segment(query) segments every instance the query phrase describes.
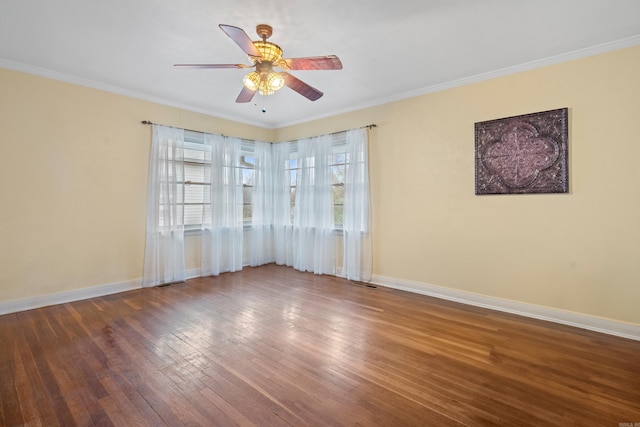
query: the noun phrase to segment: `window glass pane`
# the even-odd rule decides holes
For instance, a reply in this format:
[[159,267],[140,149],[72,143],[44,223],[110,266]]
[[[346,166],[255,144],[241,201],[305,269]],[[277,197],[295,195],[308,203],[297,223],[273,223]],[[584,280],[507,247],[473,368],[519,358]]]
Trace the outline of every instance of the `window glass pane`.
[[199,204],[200,205],[184,205],[184,225],[200,225],[202,222],[202,214],[203,206]]
[[243,155],[242,155],[240,160],[241,166],[241,167],[252,168],[255,166],[255,159],[253,156]]
[[339,165],[337,166],[331,166],[332,185],[333,184],[337,184],[344,183],[345,171],[345,165]]
[[200,150],[186,149],[183,152],[184,160],[188,162],[201,163],[203,163],[205,159],[205,155],[204,151]]
[[290,155],[291,157],[288,161],[285,167],[286,179],[288,179],[288,184],[290,187],[290,218],[292,224],[294,222],[295,212],[296,190],[297,181],[299,176],[299,172],[302,162],[297,157],[298,155],[295,147],[292,145]]
[[185,196],[184,203],[203,203],[205,188],[208,193],[209,191],[209,186],[202,185],[198,184],[185,185]]
[[337,153],[332,156],[331,163],[335,165],[338,164],[344,164],[346,159],[346,157],[345,153]]
[[243,203],[246,204],[251,204],[252,202],[252,196],[254,187],[250,186],[244,186],[243,189]]
[[251,186],[255,184],[255,170],[251,169],[241,169],[242,171],[242,179],[243,185],[251,185]]
[[334,223],[337,229],[338,228],[342,228],[343,220],[343,205],[334,205]]
[[250,223],[252,218],[252,205],[250,204],[244,204],[243,207],[243,222],[248,223]]
[[205,182],[205,178],[206,172],[204,165],[192,164],[188,163],[184,165],[184,180],[194,182]]
[[332,187],[333,199],[333,203],[336,204],[343,204],[344,202],[344,185],[335,185]]
[[[243,190],[243,223],[250,223],[252,218],[252,201],[256,177],[255,167],[258,160],[251,154],[244,154],[240,156],[240,167],[238,171],[242,180]],[[248,147],[243,147],[243,152],[253,152]]]
[[295,209],[296,189],[296,187],[294,186],[290,188],[290,199],[291,203],[290,214],[291,220],[293,223]]

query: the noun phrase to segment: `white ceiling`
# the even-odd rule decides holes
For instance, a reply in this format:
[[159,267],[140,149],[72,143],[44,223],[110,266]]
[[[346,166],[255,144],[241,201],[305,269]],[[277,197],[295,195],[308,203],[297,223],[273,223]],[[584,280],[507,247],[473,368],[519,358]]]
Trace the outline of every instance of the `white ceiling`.
[[[326,0],[318,1],[288,0],[267,1],[239,0],[1,0],[0,5],[0,67],[15,69],[269,128],[279,127],[434,91],[446,87],[640,43],[640,0]],[[285,87],[270,97],[256,96],[250,104],[235,104],[246,69],[175,69],[173,63],[248,63],[245,54],[217,27],[220,23],[242,27],[252,39],[258,39],[254,26],[264,22],[275,28],[270,40],[283,48],[285,58],[337,54],[345,65],[342,71],[290,71],[294,75],[324,92],[324,96],[314,103]]]

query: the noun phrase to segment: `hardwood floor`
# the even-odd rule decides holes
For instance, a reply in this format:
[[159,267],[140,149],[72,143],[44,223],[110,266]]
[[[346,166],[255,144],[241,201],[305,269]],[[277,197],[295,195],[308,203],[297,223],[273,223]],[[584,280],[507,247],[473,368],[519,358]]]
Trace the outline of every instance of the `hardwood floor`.
[[621,423],[640,423],[640,342],[614,337],[384,288],[371,289],[337,278],[298,272],[289,268],[270,265],[212,278],[201,278],[166,287],[146,289],[0,316],[0,424],[9,426],[30,425],[63,426],[114,425],[118,426],[247,425],[274,426],[330,425],[397,426],[569,426],[617,426]]

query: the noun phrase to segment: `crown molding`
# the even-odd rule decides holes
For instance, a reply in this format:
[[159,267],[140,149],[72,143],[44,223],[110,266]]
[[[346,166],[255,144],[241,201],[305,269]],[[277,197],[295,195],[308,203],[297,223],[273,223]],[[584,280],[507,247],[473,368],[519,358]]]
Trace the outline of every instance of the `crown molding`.
[[226,115],[213,111],[186,104],[179,103],[166,99],[153,96],[132,90],[38,67],[6,59],[0,57],[0,67],[91,88],[132,98],[202,114],[222,119],[272,130],[336,116],[373,107],[479,82],[547,66],[634,46],[640,44],[640,35],[626,38],[545,58],[476,75],[437,84],[391,96],[380,98],[344,109],[295,121],[275,123],[271,125],[262,125],[239,117]]
[[197,107],[192,105],[180,103],[128,89],[68,74],[34,66],[10,60],[4,58],[0,58],[0,68],[4,68],[54,80],[99,90],[110,93],[166,106],[206,115],[217,118],[267,129],[274,129],[274,128],[261,125],[251,121],[237,117],[225,115],[217,112]]
[[382,105],[454,88],[518,73],[587,57],[634,46],[640,44],[640,35],[635,36],[593,46],[512,66],[438,84],[387,97],[380,98],[345,109],[332,112],[328,114],[315,116],[301,120],[276,124],[277,129],[300,124],[316,120],[323,119]]

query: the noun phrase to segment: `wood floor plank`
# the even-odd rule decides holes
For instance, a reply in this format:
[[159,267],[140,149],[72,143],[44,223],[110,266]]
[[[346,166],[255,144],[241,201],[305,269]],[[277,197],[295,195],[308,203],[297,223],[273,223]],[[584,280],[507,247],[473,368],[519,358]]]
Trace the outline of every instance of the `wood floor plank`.
[[[17,366],[16,385],[19,395],[20,403],[24,419],[26,424],[40,425],[44,424],[59,425],[54,406],[50,396],[51,392],[55,395],[58,391],[46,362],[45,354],[38,342],[38,338],[35,332],[38,326],[34,324],[33,311],[19,313],[18,318],[22,320],[22,326],[19,333],[21,339],[16,356],[13,362]],[[68,414],[68,408],[61,408],[61,413]]]
[[323,426],[332,425],[391,426],[427,425],[448,426],[563,426],[570,425],[599,426],[640,421],[640,342],[390,289],[356,286],[340,278],[302,273],[286,267],[269,265],[208,278],[199,278],[171,286],[138,290],[8,315],[0,316],[0,425],[84,425],[181,426],[188,425]]
[[0,356],[0,397],[0,421],[4,420],[7,425],[20,425],[24,423],[22,412],[20,405],[16,377],[19,367],[16,362],[17,356],[20,324],[15,314],[10,314],[3,316],[3,321],[0,321],[0,341],[1,345]]

